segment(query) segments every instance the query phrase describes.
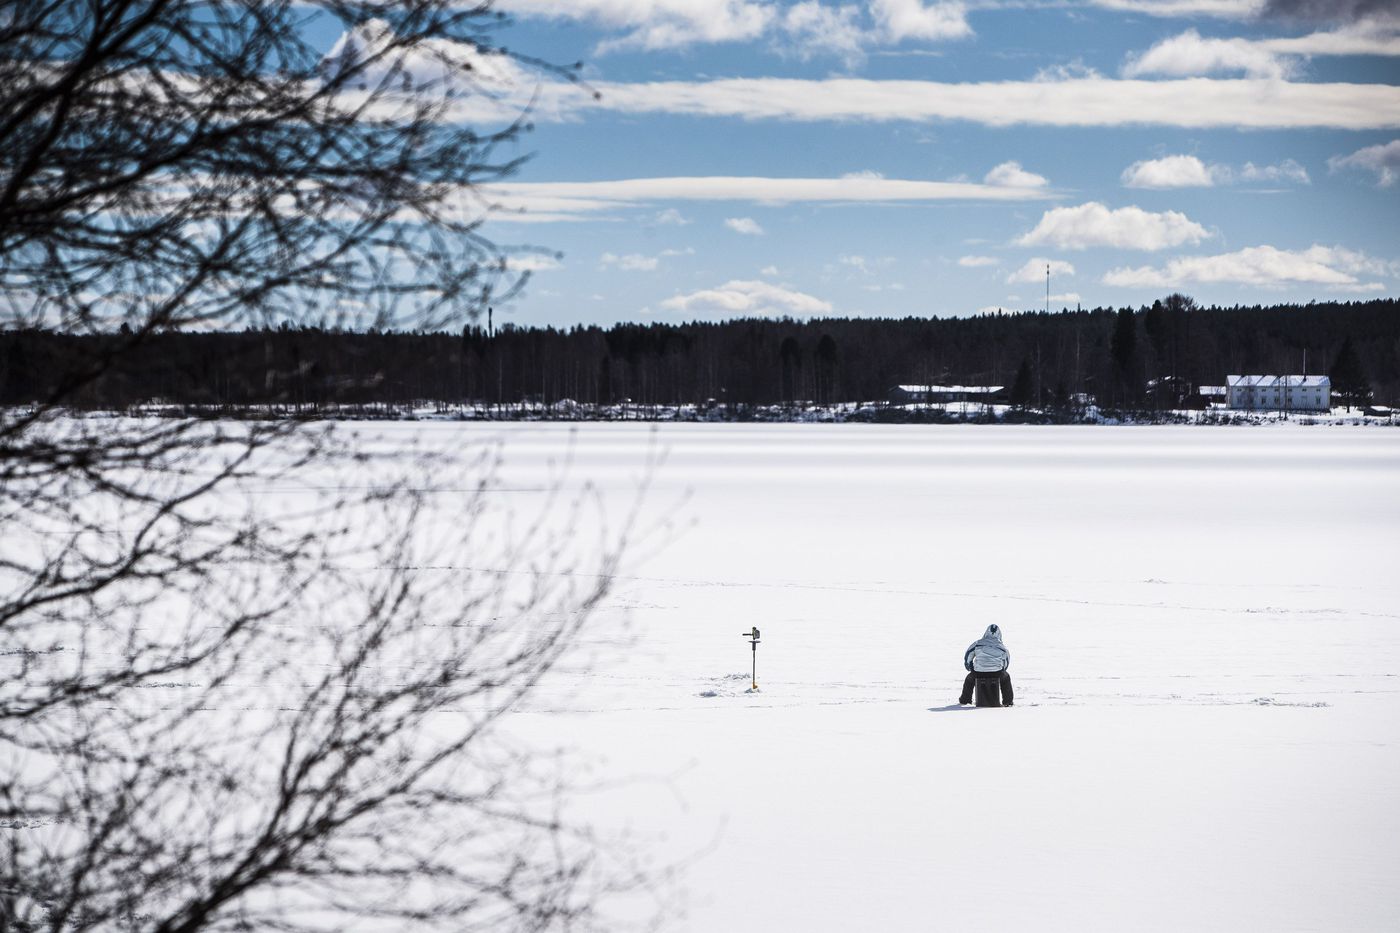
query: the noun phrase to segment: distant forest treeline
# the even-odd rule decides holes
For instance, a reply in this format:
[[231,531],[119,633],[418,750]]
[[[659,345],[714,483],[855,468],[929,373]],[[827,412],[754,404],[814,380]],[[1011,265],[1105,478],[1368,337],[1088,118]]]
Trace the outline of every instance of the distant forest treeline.
[[821,404],[885,399],[901,383],[1013,385],[1021,375],[1022,402],[1047,407],[1086,394],[1108,409],[1159,408],[1180,404],[1193,386],[1222,384],[1230,373],[1302,373],[1329,373],[1348,342],[1377,401],[1400,400],[1400,300],[1200,309],[1178,295],[1144,308],[995,314],[949,319],[751,319],[709,323],[524,328],[507,325],[492,332],[473,324],[459,333],[352,332],[294,327],[221,333],[192,332],[69,334],[35,329],[0,331],[0,404],[23,404],[45,399],[67,382],[69,404],[89,408],[123,408],[152,402],[223,407],[274,405],[301,412],[358,404],[577,402],[596,405],[628,400],[638,405],[705,403],[768,405],[799,401]]

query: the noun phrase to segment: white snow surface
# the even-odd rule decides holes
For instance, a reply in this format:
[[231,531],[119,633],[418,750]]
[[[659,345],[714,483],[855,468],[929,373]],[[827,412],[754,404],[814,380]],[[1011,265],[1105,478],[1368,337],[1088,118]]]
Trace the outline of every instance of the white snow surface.
[[[1093,427],[540,424],[367,427],[505,442],[504,495],[520,505],[571,449],[571,477],[597,481],[611,510],[622,510],[650,453],[666,452],[645,496],[643,522],[669,518],[679,531],[632,554],[588,651],[589,669],[563,673],[512,726],[535,743],[577,748],[590,763],[576,811],[604,830],[626,828],[652,866],[678,865],[682,899],[666,928],[697,931],[1010,929],[1015,930],[1400,930],[1400,616],[1400,432],[1309,428]],[[964,648],[996,621],[1014,655],[1015,709],[957,708]],[[747,693],[750,651],[741,633],[759,626],[758,693]],[[626,616],[631,640],[618,641],[611,623]]]
[[[1400,431],[1323,427],[1063,427],[430,422],[349,424],[383,458],[416,444],[469,456],[483,444],[503,443],[504,465],[491,494],[505,512],[527,517],[546,505],[550,485],[595,483],[608,528],[615,532],[646,479],[635,535],[612,595],[569,663],[507,722],[517,738],[543,750],[568,749],[578,790],[568,815],[625,844],[658,883],[667,931],[1021,930],[1026,931],[1400,930],[1400,524]],[[964,649],[995,621],[1013,655],[1015,709],[958,708]],[[571,525],[582,553],[595,548],[602,521],[590,510]],[[647,919],[657,904],[648,895],[615,903],[619,921]],[[757,693],[748,693],[751,626],[761,628]],[[445,498],[434,517],[451,523],[453,499]],[[269,509],[294,493],[267,489]]]

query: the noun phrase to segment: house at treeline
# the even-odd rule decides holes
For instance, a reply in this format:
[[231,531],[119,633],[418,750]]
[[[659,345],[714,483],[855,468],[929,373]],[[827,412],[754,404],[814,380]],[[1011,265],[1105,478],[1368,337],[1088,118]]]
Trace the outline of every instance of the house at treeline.
[[899,385],[890,391],[890,402],[897,405],[908,404],[941,404],[967,402],[991,404],[995,402],[1004,401],[1004,386],[964,385]]
[[1223,385],[1203,385],[1198,387],[1197,394],[1204,405],[1209,406],[1215,405],[1224,406],[1228,404],[1228,388]]
[[1226,386],[1228,408],[1240,410],[1329,411],[1331,403],[1331,381],[1328,376],[1314,375],[1229,375]]

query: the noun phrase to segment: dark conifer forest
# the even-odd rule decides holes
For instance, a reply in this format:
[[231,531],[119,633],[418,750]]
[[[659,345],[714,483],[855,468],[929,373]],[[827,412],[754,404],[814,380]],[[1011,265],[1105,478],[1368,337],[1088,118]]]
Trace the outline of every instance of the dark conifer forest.
[[846,319],[748,319],[719,322],[620,324],[609,327],[468,327],[459,333],[349,332],[311,327],[212,332],[70,334],[38,329],[0,331],[0,404],[27,404],[62,392],[82,408],[118,410],[156,404],[223,410],[262,405],[306,415],[345,407],[473,404],[502,408],[519,403],[660,406],[688,404],[738,406],[882,401],[899,384],[1003,385],[1021,407],[1051,409],[1090,398],[1109,410],[1151,410],[1187,405],[1201,385],[1223,385],[1227,374],[1332,374],[1341,400],[1392,402],[1400,398],[1400,299],[1235,308],[1198,307],[1187,297],[1174,295],[1145,308],[988,314],[967,318]]

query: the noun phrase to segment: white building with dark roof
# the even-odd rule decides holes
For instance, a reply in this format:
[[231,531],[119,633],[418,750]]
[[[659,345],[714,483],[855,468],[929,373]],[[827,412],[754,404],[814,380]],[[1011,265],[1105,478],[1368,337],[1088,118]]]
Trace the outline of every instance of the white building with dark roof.
[[1326,376],[1287,375],[1283,376],[1263,375],[1229,375],[1226,386],[1227,401],[1229,409],[1277,411],[1326,411],[1330,409],[1330,378]]

